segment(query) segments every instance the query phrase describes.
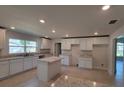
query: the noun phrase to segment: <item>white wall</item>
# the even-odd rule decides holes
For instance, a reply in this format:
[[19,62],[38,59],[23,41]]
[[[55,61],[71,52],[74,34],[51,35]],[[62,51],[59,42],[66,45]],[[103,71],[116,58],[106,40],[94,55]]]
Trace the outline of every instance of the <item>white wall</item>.
[[114,49],[115,51],[114,46],[114,39],[120,36],[124,36],[124,26],[123,26],[120,28],[114,33],[110,36],[110,40],[109,53],[109,67],[108,71],[110,75],[114,75],[114,51],[115,53]]

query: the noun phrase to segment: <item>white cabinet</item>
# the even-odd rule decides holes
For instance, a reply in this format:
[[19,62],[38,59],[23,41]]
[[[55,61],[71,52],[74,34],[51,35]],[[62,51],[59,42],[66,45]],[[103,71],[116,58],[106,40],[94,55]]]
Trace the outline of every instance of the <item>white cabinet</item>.
[[109,37],[95,37],[97,38],[93,38],[93,44],[109,44]]
[[32,58],[33,63],[33,67],[34,69],[37,65],[37,61],[38,57],[37,56]]
[[32,57],[25,57],[24,60],[24,70],[27,70],[32,68],[33,66],[33,64]]
[[92,58],[79,58],[78,67],[81,68],[87,68],[92,69]]
[[64,50],[71,50],[71,45],[69,41],[70,40],[64,39],[60,42],[62,43],[61,49]]
[[3,78],[8,76],[9,74],[9,62],[7,61],[2,61],[4,62],[0,62],[0,78]]
[[12,75],[23,71],[23,61],[25,60],[21,59],[12,59],[14,60],[10,60],[10,73],[8,74]]
[[52,45],[51,40],[43,38],[42,37],[41,44],[41,49],[50,49],[51,47],[51,43]]
[[5,38],[5,34],[6,30],[4,29],[0,29],[0,48],[1,50],[4,46]]
[[69,43],[72,44],[79,44],[79,40],[81,39],[68,39]]
[[92,38],[82,38],[84,39],[80,39],[80,50],[93,50],[93,42]]
[[68,55],[60,55],[61,60],[61,64],[64,65],[70,65],[70,56]]

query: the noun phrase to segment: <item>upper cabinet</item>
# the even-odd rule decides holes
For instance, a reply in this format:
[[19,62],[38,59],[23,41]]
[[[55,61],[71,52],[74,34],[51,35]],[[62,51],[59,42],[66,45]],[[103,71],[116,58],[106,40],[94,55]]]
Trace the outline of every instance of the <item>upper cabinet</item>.
[[41,44],[41,49],[51,49],[51,43],[52,45],[51,40],[43,38],[42,37]]
[[87,50],[88,51],[93,50],[93,45],[98,44],[109,44],[109,37],[95,37],[91,38],[84,38],[78,39],[80,38],[74,39],[63,39],[61,40],[62,46],[63,47],[60,49],[64,50],[71,50],[71,45],[74,44],[79,44],[80,46],[80,50]]
[[93,44],[109,44],[109,37],[95,37],[97,38],[93,38]]
[[80,50],[93,50],[93,39],[89,38],[84,38],[80,39]]
[[4,48],[5,37],[5,33],[7,31],[4,29],[0,29],[0,49]]
[[70,44],[79,44],[80,39],[66,39],[68,40]]
[[61,45],[62,43],[61,48],[63,50],[71,50],[71,45],[69,41],[71,40],[67,39],[64,39],[62,40],[61,41]]

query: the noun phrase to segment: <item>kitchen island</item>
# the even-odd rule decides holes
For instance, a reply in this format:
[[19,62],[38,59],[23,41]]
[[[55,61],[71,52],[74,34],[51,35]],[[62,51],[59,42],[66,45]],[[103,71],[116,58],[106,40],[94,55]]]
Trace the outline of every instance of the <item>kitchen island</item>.
[[55,77],[56,75],[60,73],[60,64],[61,58],[60,57],[56,57],[52,56],[53,57],[48,57],[40,59],[38,59],[37,64],[37,73],[39,80],[46,81],[48,81]]

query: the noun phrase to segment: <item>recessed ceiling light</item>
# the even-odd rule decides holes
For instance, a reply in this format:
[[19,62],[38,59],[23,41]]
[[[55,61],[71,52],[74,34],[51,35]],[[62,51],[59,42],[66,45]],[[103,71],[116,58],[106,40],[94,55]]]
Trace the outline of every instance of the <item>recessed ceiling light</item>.
[[95,32],[94,35],[98,35],[98,32]]
[[66,37],[69,37],[68,33],[67,35],[66,33]]
[[110,7],[110,5],[106,5],[102,7],[102,11],[103,9],[104,11],[109,9]]
[[10,27],[11,29],[15,29],[15,27]]
[[45,23],[45,20],[41,19],[40,21],[41,23]]
[[51,31],[54,33],[57,31],[53,30]]

